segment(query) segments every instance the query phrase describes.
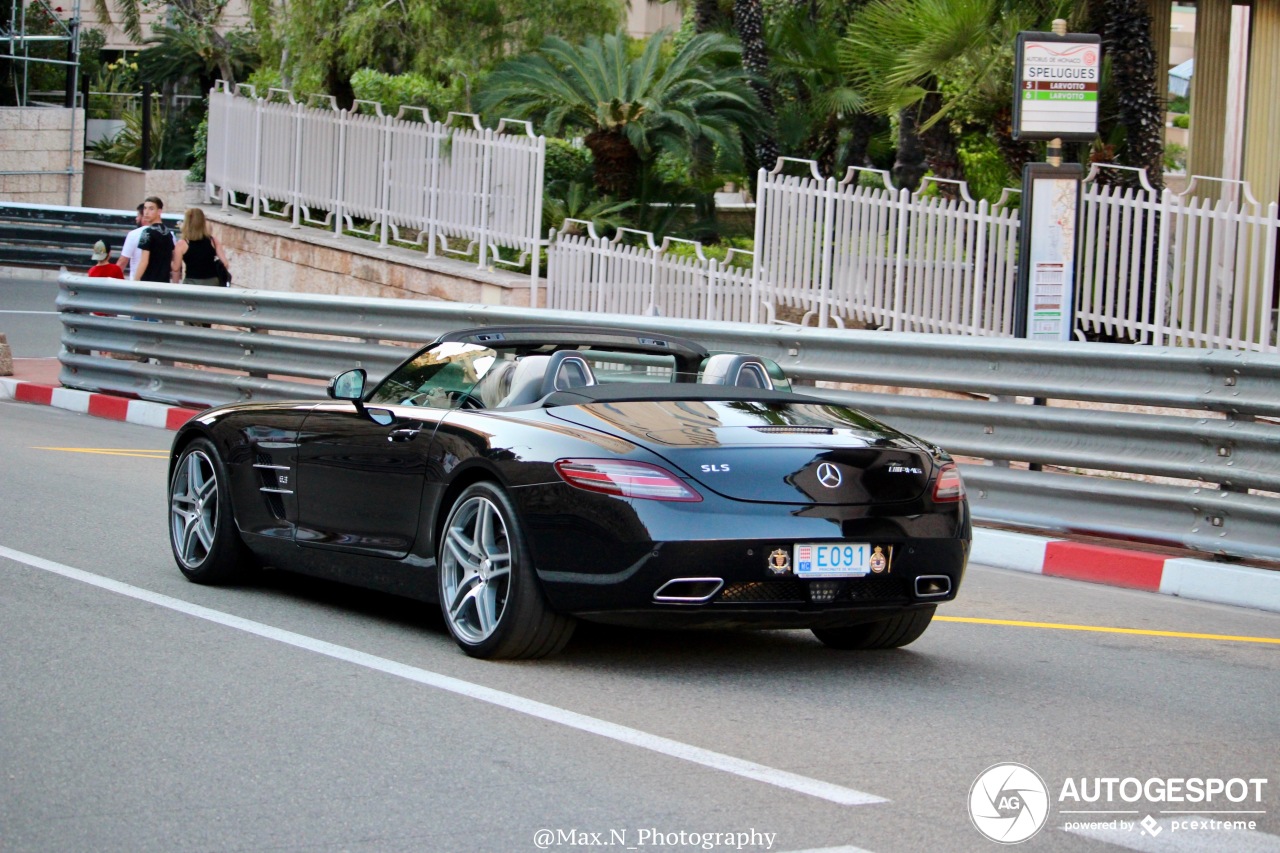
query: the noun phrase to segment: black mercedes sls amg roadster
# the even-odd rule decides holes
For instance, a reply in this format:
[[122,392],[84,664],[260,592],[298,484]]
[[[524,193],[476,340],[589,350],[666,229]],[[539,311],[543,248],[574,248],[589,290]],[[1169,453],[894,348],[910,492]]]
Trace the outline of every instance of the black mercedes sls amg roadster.
[[485,658],[536,658],[562,649],[578,619],[651,627],[808,628],[828,646],[844,649],[892,648],[910,643],[926,630],[938,602],[954,599],[966,565],[972,529],[962,481],[948,454],[813,391],[797,394],[774,362],[746,354],[716,353],[688,340],[607,328],[494,327],[449,333],[417,352],[371,389],[363,368],[341,373],[328,384],[329,400],[227,405],[200,413],[175,435],[168,483],[171,544],[180,570],[195,583],[230,583],[262,564],[439,602],[449,631],[467,654]]

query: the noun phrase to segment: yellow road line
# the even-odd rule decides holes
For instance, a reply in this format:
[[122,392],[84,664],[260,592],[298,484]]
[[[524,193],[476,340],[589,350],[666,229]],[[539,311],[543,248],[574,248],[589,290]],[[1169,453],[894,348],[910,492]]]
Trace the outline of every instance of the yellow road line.
[[1059,630],[1092,632],[1174,638],[1200,639],[1247,643],[1274,644],[1280,645],[1280,638],[1256,637],[1125,628],[1026,621],[992,619],[969,617],[935,616],[935,621]]
[[77,453],[82,453],[117,456],[127,456],[158,459],[167,459],[170,451],[164,450],[131,449],[89,448],[55,447],[49,447],[37,446],[32,449]]

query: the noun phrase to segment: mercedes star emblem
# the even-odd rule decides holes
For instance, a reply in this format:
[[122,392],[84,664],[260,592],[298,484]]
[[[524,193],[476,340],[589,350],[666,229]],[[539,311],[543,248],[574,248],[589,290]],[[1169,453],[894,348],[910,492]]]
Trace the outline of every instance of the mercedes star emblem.
[[819,483],[828,488],[836,488],[840,486],[842,481],[842,477],[838,468],[830,463],[824,462],[819,465],[817,471],[817,476]]

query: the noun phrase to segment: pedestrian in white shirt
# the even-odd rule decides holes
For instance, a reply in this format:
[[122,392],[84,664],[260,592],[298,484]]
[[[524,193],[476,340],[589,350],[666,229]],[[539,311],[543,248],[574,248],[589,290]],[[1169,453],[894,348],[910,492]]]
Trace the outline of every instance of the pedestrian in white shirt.
[[138,241],[148,224],[144,217],[145,203],[137,205],[136,223],[138,227],[130,231],[126,237],[117,262],[126,278],[131,278],[131,266],[136,263],[138,256]]

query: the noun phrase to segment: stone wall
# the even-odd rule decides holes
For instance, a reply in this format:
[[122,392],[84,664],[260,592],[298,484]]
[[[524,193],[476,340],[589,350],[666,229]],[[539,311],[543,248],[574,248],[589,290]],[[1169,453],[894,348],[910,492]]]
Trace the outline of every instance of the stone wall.
[[0,172],[28,172],[32,174],[0,175],[0,200],[21,203],[80,206],[82,202],[84,145],[84,110],[49,107],[0,107]]
[[166,213],[183,213],[188,207],[203,201],[203,186],[186,182],[188,170],[144,170],[134,167],[88,159],[85,163],[83,207],[133,211],[147,196],[157,196],[164,201]]
[[424,252],[396,247],[381,247],[378,243],[348,236],[335,237],[332,232],[309,227],[291,228],[290,223],[268,218],[255,219],[240,211],[225,212],[213,205],[203,207],[214,232],[227,252],[236,287],[311,294],[322,294],[358,297],[420,298],[508,306],[528,306],[531,288],[529,275],[479,268],[473,263],[441,258],[428,258]]

